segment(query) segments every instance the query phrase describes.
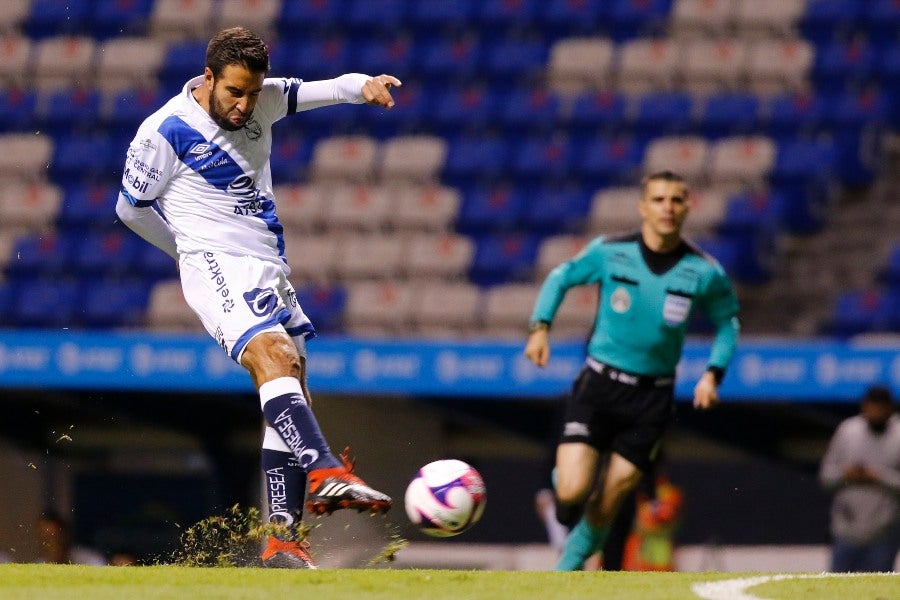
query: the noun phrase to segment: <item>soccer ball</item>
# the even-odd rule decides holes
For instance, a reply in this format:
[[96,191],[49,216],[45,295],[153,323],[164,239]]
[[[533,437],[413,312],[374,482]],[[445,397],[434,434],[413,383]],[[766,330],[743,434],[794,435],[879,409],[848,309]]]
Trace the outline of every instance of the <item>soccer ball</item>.
[[467,530],[481,518],[486,502],[486,491],[482,477],[473,467],[463,461],[452,459],[445,459],[432,462],[423,466],[409,484],[405,494],[405,507],[409,520],[423,532],[434,537],[449,537],[457,535]]

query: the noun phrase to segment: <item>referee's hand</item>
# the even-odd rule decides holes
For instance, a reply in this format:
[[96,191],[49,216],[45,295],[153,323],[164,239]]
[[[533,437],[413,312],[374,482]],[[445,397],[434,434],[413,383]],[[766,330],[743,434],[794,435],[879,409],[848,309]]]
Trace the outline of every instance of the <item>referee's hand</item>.
[[393,107],[395,103],[390,92],[391,87],[395,86],[400,87],[403,83],[394,76],[383,74],[368,80],[364,85],[361,93],[367,104],[379,106],[389,109]]
[[525,356],[533,363],[539,367],[545,367],[549,361],[550,353],[550,349],[548,339],[548,331],[544,329],[535,331],[529,334],[525,350]]
[[712,408],[717,405],[719,401],[718,386],[712,373],[706,372],[699,380],[694,389],[694,397],[693,404],[696,409],[706,410]]

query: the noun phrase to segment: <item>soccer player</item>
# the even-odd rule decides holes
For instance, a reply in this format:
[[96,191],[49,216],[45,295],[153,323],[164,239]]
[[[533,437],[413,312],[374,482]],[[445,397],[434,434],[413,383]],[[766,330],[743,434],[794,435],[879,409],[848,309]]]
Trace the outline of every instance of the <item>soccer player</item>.
[[[593,239],[579,255],[552,270],[541,287],[531,318],[525,356],[539,367],[546,366],[550,357],[549,334],[555,314],[569,287],[590,284],[600,285],[600,302],[585,364],[566,400],[564,427],[556,454],[557,519],[572,529],[556,568],[563,571],[583,569],[584,560],[602,547],[622,501],[655,462],[664,431],[673,417],[675,376],[691,312],[698,307],[717,328],[706,370],[694,388],[693,406],[706,410],[719,402],[718,387],[734,352],[739,331],[738,304],[730,282],[719,263],[682,237],[682,228],[689,211],[688,189],[682,177],[666,170],[645,177],[637,207],[643,221],[638,232]],[[597,483],[601,454],[611,452],[604,480]]]
[[[336,457],[331,451],[310,408],[311,397],[306,382],[305,342],[316,334],[312,324],[298,304],[284,253],[283,229],[276,214],[269,163],[273,122],[306,110],[344,102],[393,108],[390,88],[402,83],[391,75],[346,74],[330,80],[305,82],[294,78],[268,78],[269,56],[267,45],[253,33],[238,26],[218,32],[208,44],[203,75],[188,80],[181,92],[143,122],[128,149],[116,214],[135,232],[177,260],[184,296],[205,327],[229,356],[247,369],[259,394],[266,427],[261,448],[270,520],[289,529],[301,516],[308,475],[309,493],[307,508],[318,515],[346,507],[375,513],[389,510],[391,498],[369,487],[355,474],[347,456]],[[261,559],[269,567],[316,568],[305,545],[289,536],[271,537]]]

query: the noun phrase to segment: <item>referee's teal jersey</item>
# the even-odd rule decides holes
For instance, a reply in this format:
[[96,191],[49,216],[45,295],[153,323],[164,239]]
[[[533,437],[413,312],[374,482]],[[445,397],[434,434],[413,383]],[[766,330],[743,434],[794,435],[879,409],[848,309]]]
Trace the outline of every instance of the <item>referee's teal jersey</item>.
[[716,330],[708,367],[721,372],[726,369],[735,351],[739,329],[737,299],[730,282],[719,262],[686,240],[673,252],[662,254],[648,249],[639,231],[614,237],[601,236],[591,241],[579,255],[552,270],[541,287],[530,322],[543,321],[551,324],[567,290],[575,285],[600,284],[600,299],[593,332],[588,344],[588,355],[599,361],[621,370],[639,375],[662,376],[674,374],[681,355],[690,315],[697,308],[705,314]]

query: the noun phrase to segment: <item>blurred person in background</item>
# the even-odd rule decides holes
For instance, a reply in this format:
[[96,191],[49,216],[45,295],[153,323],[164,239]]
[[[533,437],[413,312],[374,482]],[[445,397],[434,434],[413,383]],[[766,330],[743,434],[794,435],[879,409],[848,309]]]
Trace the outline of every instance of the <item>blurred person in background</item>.
[[53,564],[75,564],[101,566],[108,564],[106,559],[100,552],[81,545],[74,544],[70,525],[60,514],[54,511],[45,511],[40,516],[37,522],[37,533],[40,549],[39,557],[33,562]]
[[[692,310],[699,308],[717,330],[705,372],[694,387],[694,407],[705,411],[719,402],[718,387],[735,350],[739,330],[738,303],[730,281],[719,262],[682,237],[682,228],[689,211],[688,189],[683,177],[665,170],[645,177],[636,206],[642,220],[638,231],[617,236],[601,236],[590,242],[580,254],[553,269],[542,285],[531,316],[525,356],[539,367],[546,366],[550,358],[549,335],[554,317],[569,287],[592,284],[600,285],[600,301],[586,361],[566,400],[564,426],[556,454],[556,509],[558,522],[572,528],[557,566],[561,571],[582,570],[586,559],[602,549],[622,503],[656,461],[663,435],[673,417],[675,376]],[[610,455],[601,481],[601,457]]]
[[[256,35],[241,26],[220,31],[208,44],[203,74],[188,81],[180,93],[142,123],[128,150],[116,212],[126,225],[177,260],[184,297],[206,329],[230,357],[248,370],[259,395],[266,426],[261,450],[269,519],[289,532],[301,516],[308,475],[309,487],[306,508],[318,515],[345,508],[375,513],[389,510],[392,499],[368,486],[354,474],[352,461],[332,453],[311,409],[311,397],[306,382],[306,340],[316,336],[314,327],[298,303],[285,257],[283,229],[276,214],[270,165],[273,122],[310,109],[341,103],[368,104],[389,109],[395,105],[389,89],[402,83],[391,75],[371,76],[353,73],[322,81],[266,77],[270,67],[268,46]],[[316,568],[304,542],[289,533],[269,537],[261,559],[267,567]],[[185,415],[185,419],[208,419],[208,415]]]
[[834,493],[831,512],[832,556],[830,569],[834,572],[885,572],[893,569],[900,544],[900,417],[896,416],[891,391],[885,386],[872,386],[865,392],[860,405],[860,413],[841,422],[830,441],[820,467],[819,478],[824,488]]

